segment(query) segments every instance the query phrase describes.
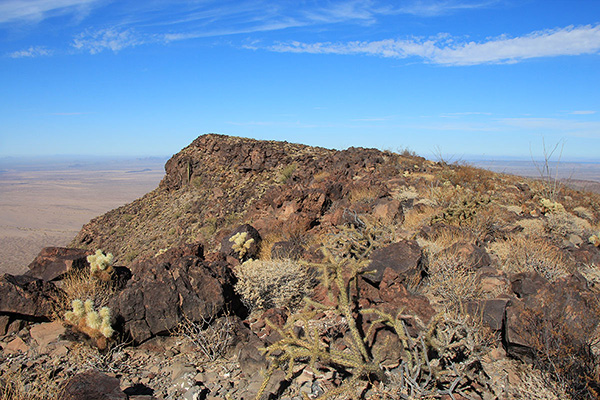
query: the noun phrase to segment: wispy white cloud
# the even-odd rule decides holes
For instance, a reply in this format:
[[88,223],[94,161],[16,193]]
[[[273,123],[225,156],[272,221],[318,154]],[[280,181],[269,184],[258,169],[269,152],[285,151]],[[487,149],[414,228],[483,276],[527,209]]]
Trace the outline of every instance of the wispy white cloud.
[[55,113],[50,113],[47,115],[60,116],[75,116],[91,114],[90,112],[53,112]]
[[42,46],[32,46],[27,49],[17,51],[7,54],[10,58],[30,58],[44,56],[49,56],[53,54],[53,51],[46,48]]
[[468,112],[463,112],[445,113],[440,115],[440,117],[445,118],[456,118],[468,116],[488,116],[492,115],[491,113],[487,112],[474,112],[470,111]]
[[396,117],[392,116],[385,116],[383,117],[373,117],[359,118],[351,119],[351,121],[358,122],[379,122],[390,121],[394,119]]
[[571,119],[551,118],[503,118],[497,120],[497,123],[508,128],[513,128],[530,132],[538,132],[543,134],[554,133],[565,136],[586,137],[600,138],[600,121],[580,121]]
[[485,64],[516,63],[525,59],[598,53],[600,49],[600,25],[586,25],[577,27],[571,26],[549,30],[537,31],[524,36],[511,38],[505,35],[482,42],[462,42],[446,34],[442,34],[426,39],[413,37],[405,39],[390,39],[370,42],[360,41],[341,43],[322,42],[314,43],[291,42],[274,45],[268,49],[278,52],[286,52],[327,54],[367,55],[403,59],[414,57],[420,58],[429,63],[454,66]]
[[88,12],[91,5],[100,1],[98,0],[5,0],[0,3],[0,23],[15,22],[37,22],[55,16],[69,14],[84,14]]
[[589,115],[597,113],[597,111],[591,110],[579,110],[571,112],[572,115]]
[[137,46],[148,42],[148,39],[136,34],[132,29],[120,30],[116,28],[110,28],[93,31],[87,31],[74,38],[72,45],[76,49],[89,52],[91,54],[96,54],[106,50],[111,50],[117,52],[125,48]]
[[495,0],[479,1],[451,0],[418,0],[405,3],[394,11],[397,13],[410,14],[423,17],[429,17],[443,15],[453,12],[463,10],[475,9],[488,7],[498,2]]

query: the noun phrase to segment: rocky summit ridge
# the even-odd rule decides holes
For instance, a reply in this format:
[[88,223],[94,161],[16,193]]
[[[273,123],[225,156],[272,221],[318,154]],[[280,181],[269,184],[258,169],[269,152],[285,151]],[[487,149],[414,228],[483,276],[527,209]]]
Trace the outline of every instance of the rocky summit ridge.
[[[421,158],[404,157],[371,149],[351,149],[338,151],[282,142],[257,140],[212,134],[199,137],[165,164],[166,174],[158,188],[137,200],[94,219],[84,226],[70,245],[76,247],[93,249],[101,248],[114,253],[119,262],[130,262],[141,257],[147,257],[181,242],[201,241],[210,247],[218,244],[221,231],[231,229],[241,221],[252,223],[264,236],[271,231],[302,231],[321,223],[321,219],[339,208],[334,202],[341,200],[355,187],[364,187],[372,191],[382,190],[375,196],[390,197],[388,190],[400,187],[403,182],[396,177],[406,170],[424,169],[426,165],[434,165]],[[382,183],[387,181],[394,186],[387,188]]]
[[295,144],[210,134],[201,136],[167,162],[165,176],[156,189],[137,200],[98,217],[86,224],[68,248],[46,248],[33,260],[26,275],[0,275],[0,400],[27,399],[342,399],[599,399],[600,321],[600,196],[568,189],[551,180],[536,180],[494,173],[464,165],[430,161],[406,151],[402,153],[359,148],[338,151]]

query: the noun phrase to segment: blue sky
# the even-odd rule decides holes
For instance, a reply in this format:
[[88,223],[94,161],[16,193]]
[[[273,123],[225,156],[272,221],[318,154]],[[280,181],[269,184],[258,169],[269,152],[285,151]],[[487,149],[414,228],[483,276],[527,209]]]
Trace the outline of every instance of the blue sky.
[[0,156],[69,154],[120,155],[171,155],[202,134],[212,132],[263,139],[283,140],[333,148],[357,146],[395,150],[407,147],[428,158],[433,153],[466,158],[541,155],[543,141],[549,146],[564,142],[563,158],[600,160],[600,0],[543,0],[267,1],[155,0],[133,1],[87,0],[0,0]]

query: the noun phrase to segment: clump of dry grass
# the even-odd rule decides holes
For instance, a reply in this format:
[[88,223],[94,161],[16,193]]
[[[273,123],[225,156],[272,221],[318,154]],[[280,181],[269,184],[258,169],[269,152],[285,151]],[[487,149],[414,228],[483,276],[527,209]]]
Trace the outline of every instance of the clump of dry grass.
[[433,259],[435,255],[436,255],[443,250],[459,242],[474,242],[477,238],[471,230],[452,227],[448,227],[445,229],[440,229],[437,231],[427,239],[419,237],[417,240],[418,244],[425,250],[429,258]]
[[209,362],[213,362],[223,357],[234,341],[235,333],[234,320],[231,316],[227,315],[215,320],[203,318],[203,322],[195,322],[184,316],[182,321],[175,330],[174,334],[185,338],[191,342],[195,348],[199,350]]
[[56,372],[55,368],[46,364],[42,365],[38,365],[33,369],[26,370],[24,364],[18,366],[6,359],[3,364],[4,368],[0,369],[0,400],[53,400],[62,398],[62,389],[60,384],[54,377]]
[[349,194],[349,198],[352,203],[365,202],[367,203],[376,199],[380,196],[381,192],[380,188],[376,186],[372,186],[359,186],[352,188]]
[[404,215],[405,216],[404,221],[402,225],[403,228],[409,231],[414,231],[425,225],[427,225],[431,218],[437,214],[440,210],[433,204],[426,204],[418,207],[414,207],[407,211]]
[[587,237],[592,232],[592,228],[589,222],[583,219],[566,212],[557,212],[546,215],[546,228],[549,232],[562,237],[567,237],[573,234],[582,237]]
[[439,299],[446,309],[455,310],[460,309],[463,303],[472,300],[482,297],[482,290],[475,270],[467,265],[457,254],[433,258],[429,264],[429,275],[425,291],[432,296]]
[[[109,301],[114,294],[115,290],[113,283],[110,281],[105,281],[97,279],[90,274],[89,270],[85,269],[73,269],[63,279],[61,288],[65,294],[62,300],[62,312],[67,311],[71,309],[73,301],[79,299],[86,300],[90,299],[98,307],[104,307],[108,305]],[[62,318],[61,314],[58,318]]]
[[293,308],[300,302],[313,286],[313,279],[312,275],[307,267],[291,260],[250,260],[235,268],[235,274],[238,280],[235,288],[236,292],[241,296],[244,303],[250,310],[265,309],[276,307],[282,307]]
[[530,238],[522,236],[509,237],[509,238],[491,243],[488,247],[489,252],[497,257],[500,265],[503,270],[509,273],[532,272],[536,272],[543,276],[551,282],[570,274],[574,269],[573,263],[556,247],[546,240],[538,238]]
[[539,219],[531,218],[533,219],[522,219],[516,222],[516,224],[523,229],[521,233],[525,236],[530,237],[538,237],[543,235],[545,230],[545,224],[543,220]]

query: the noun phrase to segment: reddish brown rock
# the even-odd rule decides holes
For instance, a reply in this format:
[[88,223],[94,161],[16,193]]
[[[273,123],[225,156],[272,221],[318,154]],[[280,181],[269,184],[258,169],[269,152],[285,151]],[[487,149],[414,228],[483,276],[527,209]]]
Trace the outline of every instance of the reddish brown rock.
[[63,387],[61,396],[61,400],[127,400],[127,395],[121,390],[119,379],[107,375],[97,370],[90,370],[76,375],[66,381]]
[[505,339],[508,353],[528,361],[539,352],[543,352],[545,347],[565,346],[565,352],[580,348],[586,348],[594,337],[596,329],[600,321],[600,312],[598,308],[597,294],[587,288],[587,283],[581,275],[573,275],[560,279],[555,282],[543,284],[541,280],[534,275],[528,279],[522,279],[520,290],[522,298],[511,300],[508,304],[506,318]]
[[395,271],[391,269],[387,269],[380,284],[379,290],[379,294],[382,302],[381,306],[386,312],[394,314],[403,309],[405,314],[412,314],[417,316],[426,326],[431,319],[436,314],[428,299],[424,296],[409,292],[404,283],[402,277],[397,275]]
[[0,336],[2,336],[6,334],[10,321],[10,317],[7,315],[0,315]]
[[117,320],[136,342],[140,343],[156,335],[169,332],[181,321],[184,315],[192,321],[199,322],[210,319],[222,312],[225,306],[225,296],[232,293],[230,279],[220,262],[209,263],[195,256],[178,257],[179,252],[175,251],[147,260],[132,265],[133,276],[126,286],[111,302],[111,307],[117,316]]
[[[373,251],[370,257],[370,264],[364,269],[374,273],[364,274],[365,279],[375,284],[379,284],[383,278],[384,272],[389,268],[400,278],[400,282],[408,281],[414,279],[420,279],[421,275],[425,273],[425,266],[423,261],[422,250],[416,241],[412,240],[404,240]],[[395,281],[398,278],[394,277]]]
[[458,257],[468,268],[477,269],[491,265],[491,259],[486,250],[472,243],[464,242],[457,242],[443,250],[439,256],[440,257]]
[[531,295],[535,295],[550,283],[547,280],[536,272],[522,272],[514,275],[510,277],[511,286],[511,290],[520,298],[525,298]]
[[510,300],[511,299],[495,299],[471,301],[466,304],[466,310],[476,321],[480,321],[483,326],[486,326],[497,332],[502,331],[505,321],[506,308]]
[[0,314],[10,314],[31,319],[44,320],[49,320],[57,308],[60,301],[61,292],[51,282],[47,282],[42,280],[27,276],[15,276],[8,274],[4,274],[0,276]]
[[383,198],[375,201],[372,212],[373,216],[382,221],[387,222],[392,222],[400,224],[404,221],[404,216],[402,207],[399,201],[394,199],[387,198]]
[[89,266],[86,257],[94,252],[93,251],[72,248],[52,247],[45,247],[29,266],[29,271],[25,275],[40,279],[47,281],[57,280],[61,278],[64,274],[72,269],[85,268]]
[[567,249],[569,253],[578,264],[583,265],[600,265],[600,249],[592,244],[590,243],[583,243],[578,247],[570,247]]

